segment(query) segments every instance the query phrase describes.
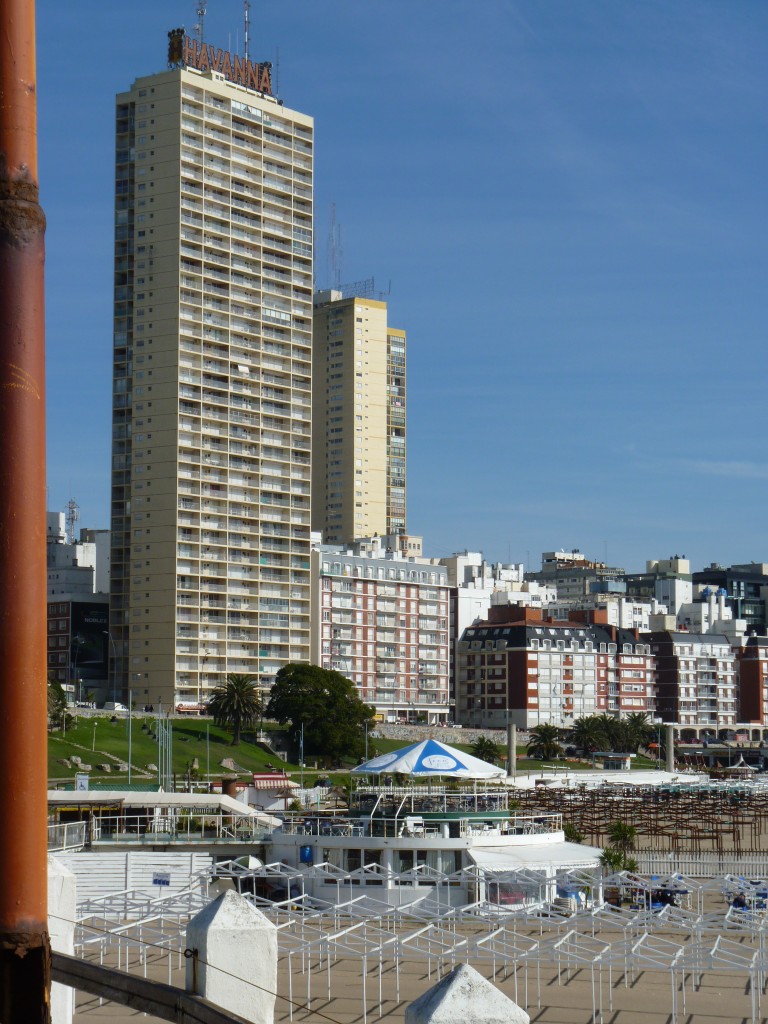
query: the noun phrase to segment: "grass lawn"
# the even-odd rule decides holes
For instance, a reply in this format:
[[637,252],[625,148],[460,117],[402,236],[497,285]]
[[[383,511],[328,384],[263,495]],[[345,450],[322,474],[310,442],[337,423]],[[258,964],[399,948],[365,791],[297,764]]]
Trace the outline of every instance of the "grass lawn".
[[[230,758],[246,772],[270,771],[266,764],[291,772],[297,781],[301,770],[298,764],[284,761],[255,743],[244,739],[238,747],[231,746],[231,733],[214,725],[210,720],[195,719],[167,719],[172,728],[172,765],[180,785],[185,779],[188,771],[196,759],[198,779],[217,778],[233,774],[221,765],[222,760]],[[113,758],[128,762],[128,717],[105,715],[91,717],[79,716],[64,734],[60,729],[50,733],[48,743],[48,776],[51,783],[73,782],[77,769],[58,763],[74,755],[93,767],[90,776],[93,783],[122,785],[127,782],[127,773],[116,772]],[[146,766],[159,762],[158,741],[151,736],[157,720],[154,716],[132,715],[132,783],[157,784],[157,772],[149,771]],[[392,752],[409,745],[400,740],[375,737],[369,740],[369,757]],[[539,771],[552,766],[542,761],[520,758],[517,763],[518,771]],[[313,769],[314,758],[308,754],[304,774],[305,786],[311,786],[317,776],[327,774]],[[632,767],[652,768],[656,764],[638,756]],[[345,772],[332,773],[332,778],[343,784],[349,781]],[[568,764],[569,768],[580,770],[590,769],[590,764]],[[454,744],[458,749],[470,753],[470,744]],[[106,772],[98,768],[99,764],[112,764],[112,771]]]
[[[116,772],[114,763],[109,756],[128,762],[128,722],[126,716],[118,716],[114,722],[109,715],[79,718],[65,731],[57,730],[48,735],[48,777],[52,782],[74,781],[75,767],[68,768],[58,762],[74,755],[93,767],[89,777],[96,783],[126,783],[128,774]],[[213,778],[233,774],[219,764],[223,759],[232,758],[237,765],[249,772],[268,771],[267,763],[290,772],[299,772],[299,766],[281,760],[255,743],[243,740],[238,747],[231,746],[231,734],[204,719],[167,719],[172,728],[172,765],[179,781],[185,778],[189,767],[197,760],[198,777],[203,780],[209,773]],[[156,718],[133,715],[132,719],[131,754],[132,782],[157,783],[157,773],[146,770],[148,764],[157,765],[159,760],[158,742],[149,734],[155,727]],[[98,769],[97,765],[111,762],[113,770],[108,773]],[[316,774],[306,772],[307,779]]]

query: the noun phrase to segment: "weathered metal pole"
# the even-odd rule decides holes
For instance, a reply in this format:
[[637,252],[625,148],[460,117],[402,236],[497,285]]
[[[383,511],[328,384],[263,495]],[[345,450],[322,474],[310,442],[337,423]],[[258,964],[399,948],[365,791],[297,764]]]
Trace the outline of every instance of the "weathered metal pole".
[[0,0],[0,1020],[5,1024],[47,1024],[50,1020],[50,951],[47,920],[47,735],[45,507],[44,287],[44,216],[38,200],[35,39],[35,0]]
[[509,722],[507,724],[507,776],[509,779],[516,780],[517,769],[516,750],[516,734],[517,728],[515,723]]

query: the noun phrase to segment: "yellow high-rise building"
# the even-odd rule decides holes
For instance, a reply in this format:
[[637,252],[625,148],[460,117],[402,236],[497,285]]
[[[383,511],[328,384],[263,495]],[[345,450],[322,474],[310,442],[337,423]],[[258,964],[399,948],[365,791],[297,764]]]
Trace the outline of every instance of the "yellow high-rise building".
[[179,47],[182,66],[139,80],[117,99],[111,602],[110,630],[120,692],[141,703],[198,703],[230,673],[251,674],[268,688],[280,666],[309,657],[309,614],[313,119],[283,106],[271,93],[265,64],[246,77],[243,60],[186,39]]
[[388,326],[386,302],[359,296],[344,297],[342,291],[330,290],[315,294],[313,355],[313,529],[322,532],[324,543],[346,544],[357,538],[404,533],[406,526],[406,332]]

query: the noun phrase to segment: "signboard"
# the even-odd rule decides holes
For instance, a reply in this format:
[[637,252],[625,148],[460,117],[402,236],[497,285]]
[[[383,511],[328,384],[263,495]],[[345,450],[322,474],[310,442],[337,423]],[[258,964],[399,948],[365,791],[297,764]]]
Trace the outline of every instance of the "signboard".
[[272,96],[271,69],[271,62],[254,63],[248,59],[197,40],[186,35],[183,29],[173,29],[168,34],[168,64],[170,68],[184,67],[193,68],[202,72],[212,72],[220,74],[226,80]]
[[170,872],[154,872],[152,878],[152,884],[159,886],[170,886]]
[[75,778],[75,791],[89,791],[89,775],[85,773],[76,773]]

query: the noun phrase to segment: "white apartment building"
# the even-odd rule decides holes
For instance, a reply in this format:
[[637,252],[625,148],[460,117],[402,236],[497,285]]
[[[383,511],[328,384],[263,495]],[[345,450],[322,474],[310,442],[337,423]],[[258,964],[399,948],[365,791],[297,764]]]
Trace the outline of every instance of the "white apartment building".
[[110,629],[115,641],[121,694],[131,691],[139,702],[198,702],[230,673],[251,673],[266,689],[282,664],[309,659],[313,120],[271,96],[268,68],[245,61],[186,38],[172,59],[183,65],[139,80],[117,97],[112,518],[112,577]]
[[108,594],[109,590],[110,566],[110,531],[81,528],[79,540],[68,540],[64,513],[47,512],[47,527],[46,550],[48,595],[90,595],[94,593]]
[[590,594],[580,598],[568,601],[554,600],[546,605],[546,613],[557,619],[567,619],[571,612],[579,610],[587,611],[601,610],[606,612],[608,625],[623,629],[649,630],[653,621],[652,617],[663,613],[667,610],[654,599],[647,601],[629,597],[624,593],[601,592]]
[[683,605],[690,604],[694,599],[694,588],[692,582],[690,561],[683,556],[674,555],[667,559],[647,560],[645,572],[624,574],[628,595],[638,600],[650,601],[655,600],[666,608],[670,615],[676,616]]
[[349,547],[318,545],[312,553],[313,602],[312,662],[340,672],[355,683],[364,701],[374,707],[381,721],[420,721],[435,725],[450,719],[448,655],[449,592],[446,567],[427,560],[409,557],[386,547],[386,538],[370,538]]
[[456,659],[459,639],[468,626],[487,617],[489,609],[495,603],[540,607],[555,598],[555,588],[524,580],[524,567],[522,563],[505,564],[487,562],[481,552],[473,552],[468,550],[438,559],[441,565],[446,565],[451,595],[450,632],[451,654],[450,672],[452,693],[456,688]]
[[677,628],[699,634],[716,633],[729,636],[732,644],[739,647],[747,630],[746,620],[734,619],[733,610],[728,604],[726,592],[721,588],[713,588],[696,584],[695,589],[698,600],[692,603],[680,605],[677,615]]

